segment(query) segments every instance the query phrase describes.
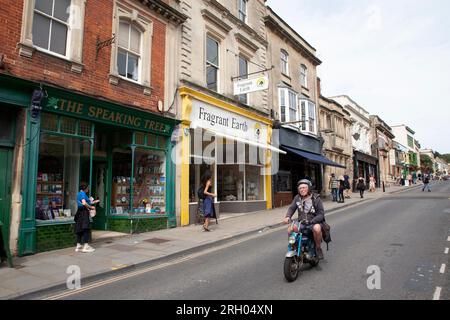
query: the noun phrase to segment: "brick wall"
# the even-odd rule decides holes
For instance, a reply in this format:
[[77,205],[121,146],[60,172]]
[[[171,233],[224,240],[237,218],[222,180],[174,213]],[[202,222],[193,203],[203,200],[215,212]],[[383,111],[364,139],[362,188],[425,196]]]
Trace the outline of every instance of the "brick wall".
[[141,5],[137,6],[147,16],[152,17],[153,27],[151,81],[152,92],[150,96],[143,94],[143,87],[126,81],[120,81],[118,86],[109,83],[111,52],[111,46],[104,48],[100,51],[96,62],[96,47],[97,35],[101,41],[112,38],[113,1],[97,1],[87,0],[86,7],[83,41],[83,70],[81,74],[71,72],[71,62],[41,52],[35,51],[32,58],[27,58],[19,55],[19,50],[17,45],[20,41],[22,22],[23,0],[15,1],[2,1],[2,7],[0,11],[0,55],[5,54],[6,73],[25,79],[52,84],[93,96],[101,97],[119,103],[156,112],[158,100],[164,101],[165,47],[166,27],[165,22],[147,8]]

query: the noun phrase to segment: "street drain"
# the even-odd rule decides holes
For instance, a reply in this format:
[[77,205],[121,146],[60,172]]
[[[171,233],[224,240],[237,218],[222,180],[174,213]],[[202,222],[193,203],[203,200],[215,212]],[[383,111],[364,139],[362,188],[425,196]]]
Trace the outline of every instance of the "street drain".
[[158,238],[153,238],[145,240],[142,241],[147,242],[155,244],[160,244],[165,243],[170,241],[170,240]]

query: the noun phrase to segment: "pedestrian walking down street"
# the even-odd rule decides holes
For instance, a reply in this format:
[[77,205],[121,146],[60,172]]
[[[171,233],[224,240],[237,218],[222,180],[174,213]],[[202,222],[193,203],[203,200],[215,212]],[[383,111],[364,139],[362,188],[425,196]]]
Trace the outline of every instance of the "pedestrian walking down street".
[[430,180],[429,175],[426,175],[423,180],[423,185],[424,185],[422,190],[424,193],[425,189],[428,189],[428,192],[431,192],[431,189],[429,185],[430,184]]
[[349,199],[351,198],[350,195],[351,186],[350,181],[350,177],[346,174],[344,175],[345,185],[345,189],[344,194],[345,198]]
[[203,210],[205,219],[205,223],[203,225],[203,229],[207,232],[211,231],[209,228],[209,219],[212,218],[216,218],[216,215],[214,205],[214,198],[218,196],[217,195],[211,192],[212,184],[212,176],[210,172],[206,172],[202,179],[203,197]]
[[94,205],[100,201],[98,200],[92,201],[88,198],[89,188],[85,183],[80,186],[80,191],[77,196],[78,209],[76,213],[74,218],[75,224],[75,231],[77,238],[77,243],[75,251],[77,252],[81,250],[84,253],[90,253],[96,251],[89,244],[91,228],[90,215],[90,210],[96,210]]
[[329,185],[330,190],[331,188],[332,194],[333,202],[336,202],[338,199],[338,195],[339,181],[336,177],[334,173],[332,173],[330,178]]
[[409,182],[409,186],[411,186],[413,184],[412,175],[410,174],[407,175],[407,179]]
[[376,190],[376,181],[374,176],[372,174],[369,179],[369,191],[371,192],[375,192]]
[[358,179],[357,186],[357,191],[358,189],[360,193],[360,197],[363,198],[364,198],[364,192],[366,188],[366,186],[365,181],[363,177],[359,177]]
[[341,175],[339,178],[339,190],[338,199],[338,203],[344,203],[344,196],[345,184],[345,180],[343,176]]

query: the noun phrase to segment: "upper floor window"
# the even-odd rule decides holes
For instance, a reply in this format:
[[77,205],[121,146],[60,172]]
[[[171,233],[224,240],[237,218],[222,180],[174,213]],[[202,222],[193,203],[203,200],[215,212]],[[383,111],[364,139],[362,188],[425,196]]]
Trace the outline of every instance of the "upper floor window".
[[283,50],[281,52],[281,70],[283,74],[288,75],[289,75],[289,56],[287,52]]
[[133,25],[127,22],[121,21],[119,27],[118,51],[117,56],[117,67],[119,75],[128,79],[138,82],[140,81],[140,62],[142,53],[141,52],[141,37],[142,39],[141,31]]
[[307,132],[312,134],[316,134],[316,108],[315,104],[308,100],[304,100],[302,99],[300,103],[300,111],[301,121],[302,119],[301,127],[302,131]]
[[330,114],[327,114],[326,117],[326,129],[331,130],[333,130],[332,125],[332,118]]
[[40,48],[63,56],[67,56],[68,48],[68,40],[70,31],[69,24],[71,0],[35,0],[35,4],[33,18],[32,34],[33,44]]
[[413,137],[412,137],[408,135],[408,145],[410,148],[414,148],[414,141]]
[[238,0],[238,14],[239,20],[244,21],[242,22],[247,23],[247,4],[248,0]]
[[218,92],[218,85],[219,63],[219,43],[210,37],[208,35],[206,43],[206,76],[207,88]]
[[[290,90],[286,88],[279,88],[280,104],[280,117],[281,122],[291,122],[298,121],[298,114],[297,95],[295,92]],[[295,127],[299,125],[293,124]]]
[[302,64],[300,68],[300,81],[301,85],[307,88],[307,68],[306,66]]
[[[241,79],[247,79],[248,77],[248,62],[244,57],[240,56],[239,56],[239,75]],[[248,104],[248,94],[241,94],[243,95],[239,95],[239,101],[245,104]]]

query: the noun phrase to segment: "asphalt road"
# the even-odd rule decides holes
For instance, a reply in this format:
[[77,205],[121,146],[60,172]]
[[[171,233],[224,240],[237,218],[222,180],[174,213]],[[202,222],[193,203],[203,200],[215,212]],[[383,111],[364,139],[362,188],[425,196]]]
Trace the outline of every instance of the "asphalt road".
[[[448,269],[449,259],[444,250],[450,246],[450,182],[434,182],[431,193],[415,190],[389,196],[330,214],[326,221],[331,225],[333,242],[323,261],[315,268],[306,267],[296,282],[286,283],[283,274],[283,263],[287,245],[287,234],[285,228],[269,231],[253,238],[218,250],[136,276],[66,297],[66,299],[129,299],[180,300],[191,299],[200,300],[271,299],[275,300],[304,299],[401,299],[431,300],[441,286],[440,299],[450,299]],[[379,266],[381,273],[380,289],[368,290],[368,266]]]

